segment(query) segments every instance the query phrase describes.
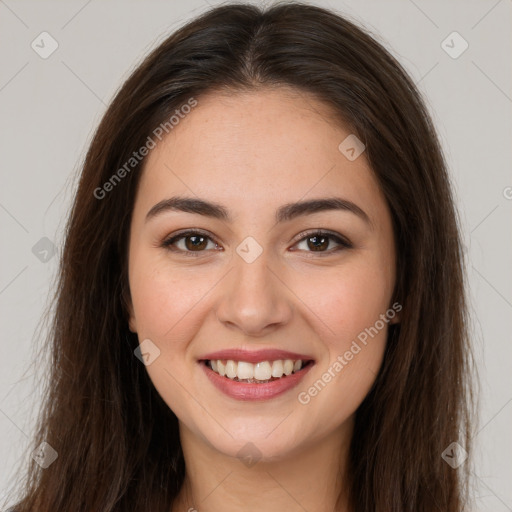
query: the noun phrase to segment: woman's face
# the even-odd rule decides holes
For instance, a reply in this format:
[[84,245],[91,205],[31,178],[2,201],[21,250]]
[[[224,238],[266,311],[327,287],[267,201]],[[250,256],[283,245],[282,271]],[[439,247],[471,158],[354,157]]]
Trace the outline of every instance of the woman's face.
[[[129,281],[132,301],[130,329],[137,332],[143,353],[148,353],[146,368],[157,391],[179,419],[180,427],[208,448],[234,457],[250,441],[261,458],[284,457],[343,431],[352,424],[353,414],[371,388],[381,365],[389,324],[398,320],[391,302],[395,279],[394,238],[389,210],[365,157],[347,130],[329,120],[327,108],[310,96],[283,88],[228,95],[211,94],[197,98],[197,103],[149,153],[138,190],[131,225],[129,251]],[[216,204],[216,208],[181,208],[160,202],[179,197]],[[292,204],[338,198],[341,208],[301,208]],[[289,360],[313,361],[291,375]],[[176,239],[169,247],[163,243],[187,230],[200,232]],[[214,372],[204,361],[221,359]],[[259,382],[236,382],[237,376],[254,379]],[[212,354],[229,350],[240,350],[246,353]],[[220,376],[224,363],[229,376]]]

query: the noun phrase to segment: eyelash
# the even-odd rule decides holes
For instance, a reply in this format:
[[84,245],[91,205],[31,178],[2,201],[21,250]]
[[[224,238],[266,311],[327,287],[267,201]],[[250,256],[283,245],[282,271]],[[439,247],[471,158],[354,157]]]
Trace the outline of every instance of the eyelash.
[[[302,232],[298,235],[299,239],[295,245],[314,236],[327,237],[340,245],[337,248],[326,251],[306,251],[320,256],[320,257],[333,254],[334,253],[345,249],[349,249],[353,247],[349,241],[331,232],[323,230],[317,230],[315,231]],[[217,244],[214,239],[204,232],[195,230],[189,230],[177,234],[165,240],[161,245],[169,251],[181,253],[187,256],[196,257],[207,250],[197,251],[192,251],[177,249],[173,246],[176,242],[189,236],[197,235],[202,236]]]

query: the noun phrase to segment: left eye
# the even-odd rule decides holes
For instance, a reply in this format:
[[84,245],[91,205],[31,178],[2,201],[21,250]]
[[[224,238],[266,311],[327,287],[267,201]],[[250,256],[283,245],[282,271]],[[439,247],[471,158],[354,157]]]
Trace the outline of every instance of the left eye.
[[[174,252],[181,252],[187,255],[194,256],[206,249],[209,241],[214,245],[214,249],[220,247],[207,235],[197,231],[188,231],[174,236],[163,242],[162,246]],[[306,243],[307,247],[313,250],[305,252],[329,253],[353,247],[347,240],[328,232],[318,231],[316,232],[311,232],[302,236],[295,245],[302,243]],[[326,250],[330,245],[331,240],[338,244],[338,246],[328,251]],[[177,246],[180,242],[185,242],[181,247]]]
[[[348,241],[334,234],[327,232],[320,231],[307,234],[299,240],[298,244],[305,242],[308,248],[312,248],[312,251],[306,251],[309,252],[330,253],[344,249],[350,248],[353,246]],[[330,251],[322,250],[330,246],[330,241],[334,241],[339,245]]]

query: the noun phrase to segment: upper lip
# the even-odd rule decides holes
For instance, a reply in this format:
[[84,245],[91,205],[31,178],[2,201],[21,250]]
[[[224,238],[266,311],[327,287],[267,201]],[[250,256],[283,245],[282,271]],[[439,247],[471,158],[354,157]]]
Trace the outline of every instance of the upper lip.
[[242,349],[226,349],[206,354],[200,357],[199,360],[226,360],[243,361],[252,363],[256,363],[266,361],[284,360],[286,359],[307,361],[314,360],[314,358],[310,356],[278,349],[246,350]]

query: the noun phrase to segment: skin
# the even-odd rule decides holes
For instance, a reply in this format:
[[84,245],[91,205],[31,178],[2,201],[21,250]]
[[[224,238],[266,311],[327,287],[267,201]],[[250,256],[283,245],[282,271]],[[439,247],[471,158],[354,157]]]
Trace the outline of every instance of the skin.
[[[261,511],[304,511],[349,510],[346,501],[346,460],[353,429],[354,414],[372,386],[383,359],[388,323],[306,405],[299,402],[297,394],[310,388],[359,335],[390,308],[395,278],[394,238],[390,212],[364,154],[350,162],[337,147],[350,134],[323,104],[312,96],[284,87],[225,95],[217,92],[199,97],[198,104],[148,155],[135,201],[129,242],[129,280],[131,296],[130,330],[138,333],[139,343],[148,338],[160,349],[160,355],[146,368],[156,389],[179,419],[181,440],[187,468],[185,483],[172,511]],[[278,348],[311,355],[316,363],[297,388],[267,401],[245,402],[228,397],[212,385],[197,362],[201,355],[225,348]],[[274,211],[284,203],[334,196],[352,201],[367,213],[373,227],[349,211],[323,211],[275,224]],[[168,211],[145,222],[146,213],[160,200],[177,195],[201,198],[223,204],[234,217],[232,224],[193,213]],[[194,227],[210,233],[197,258],[168,250],[161,244],[176,232]],[[333,238],[320,253],[307,238],[299,241],[298,234],[325,228],[348,238],[354,247],[333,252],[339,245]],[[253,263],[247,263],[235,250],[248,235],[254,238],[264,251]],[[259,462],[248,468],[236,455],[250,441],[259,450]],[[195,252],[189,237],[176,242],[177,250]],[[334,506],[341,491],[342,498],[338,509]]]

